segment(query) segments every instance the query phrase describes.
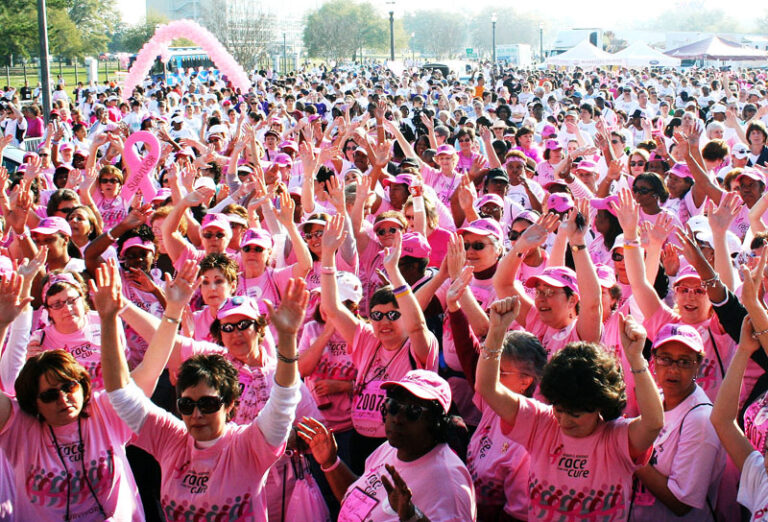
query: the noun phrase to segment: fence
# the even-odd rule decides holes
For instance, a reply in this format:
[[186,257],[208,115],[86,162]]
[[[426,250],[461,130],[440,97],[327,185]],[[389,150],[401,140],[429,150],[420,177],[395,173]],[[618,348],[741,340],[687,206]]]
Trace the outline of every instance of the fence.
[[[52,87],[58,83],[58,78],[62,78],[66,86],[73,86],[80,82],[87,83],[88,79],[86,66],[81,62],[74,61],[70,64],[60,61],[53,61],[50,65],[50,75]],[[4,78],[4,84],[19,89],[26,81],[33,88],[40,80],[40,65],[22,63],[22,65],[13,67],[6,65],[0,69],[0,73]],[[118,60],[98,60],[98,82],[114,80],[123,68]]]

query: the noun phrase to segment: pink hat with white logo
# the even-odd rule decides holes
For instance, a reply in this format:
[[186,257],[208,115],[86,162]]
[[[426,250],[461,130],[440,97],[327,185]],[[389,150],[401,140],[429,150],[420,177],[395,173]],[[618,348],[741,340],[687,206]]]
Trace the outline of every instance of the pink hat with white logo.
[[496,220],[488,218],[485,218],[476,220],[461,228],[456,232],[460,235],[467,233],[471,233],[486,236],[495,236],[498,241],[501,241],[503,236],[503,232],[500,224]]
[[551,210],[561,213],[566,212],[574,208],[574,203],[572,198],[569,194],[563,193],[556,193],[550,195],[547,201],[547,207]]
[[475,208],[478,209],[488,204],[493,204],[499,207],[504,208],[504,201],[499,195],[490,193],[484,195],[478,199],[475,203]]
[[563,288],[570,288],[576,295],[580,295],[577,283],[576,274],[572,269],[565,267],[558,266],[556,267],[548,267],[540,274],[529,277],[525,282],[525,286],[530,288],[535,287],[537,283],[541,282],[554,287]]
[[267,249],[271,249],[273,246],[273,239],[269,232],[263,229],[257,228],[250,228],[244,232],[241,240],[240,247],[242,248],[248,245],[255,245]]
[[555,127],[551,125],[546,125],[542,128],[541,135],[541,136],[545,137],[558,134],[557,133],[557,131]]
[[289,155],[284,153],[279,153],[275,158],[274,163],[281,167],[292,166],[293,161]]
[[548,150],[562,150],[563,146],[557,141],[559,140],[552,139],[548,139],[550,140],[546,140],[545,147]]
[[229,221],[225,215],[220,213],[207,213],[203,218],[200,229],[201,231],[210,228],[218,228],[226,232],[231,232],[231,227]]
[[692,279],[698,280],[700,283],[702,279],[696,270],[691,265],[687,265],[681,268],[676,279],[674,283],[675,286],[685,280]]
[[48,235],[57,233],[61,233],[71,238],[72,233],[71,228],[67,221],[61,217],[55,216],[46,218],[40,221],[37,227],[31,230],[31,232],[44,235]]
[[576,165],[576,171],[580,170],[596,174],[598,173],[598,168],[596,163],[592,161],[588,160],[583,160]]
[[617,281],[616,282],[615,272],[613,268],[603,264],[596,264],[595,267],[600,286],[604,288],[611,288],[616,285]]
[[262,315],[259,311],[254,300],[250,297],[246,296],[235,296],[226,300],[217,313],[217,318],[220,320],[233,315],[243,315],[251,319],[257,319]]
[[693,179],[693,176],[687,164],[681,163],[675,163],[666,173],[666,174],[675,176],[679,178],[686,179]]
[[735,181],[739,181],[742,177],[747,177],[754,180],[759,181],[765,184],[765,179],[760,171],[751,167],[747,167],[736,177]]
[[409,186],[409,187],[417,182],[417,176],[407,173],[402,173],[395,176],[390,176],[382,179],[381,183],[384,188],[386,188],[393,184],[405,184]]
[[660,329],[652,346],[652,350],[656,350],[662,345],[671,342],[679,342],[690,348],[697,353],[704,354],[704,348],[702,339],[698,331],[692,326],[685,324],[666,324]]
[[298,146],[296,142],[291,140],[286,140],[281,143],[280,142],[279,148],[282,149],[287,149],[295,151],[293,152],[298,152]]
[[407,256],[422,259],[429,259],[431,252],[431,247],[426,238],[421,234],[417,232],[408,232],[402,236],[401,251],[401,258]]
[[445,144],[441,145],[436,149],[435,156],[436,157],[440,155],[457,155],[456,151],[452,145],[448,144]]
[[444,413],[447,414],[450,408],[452,398],[450,386],[447,382],[435,372],[429,370],[417,369],[408,372],[403,378],[398,381],[387,381],[381,384],[381,388],[388,390],[399,386],[418,398],[428,400],[434,400],[438,402],[443,409]]

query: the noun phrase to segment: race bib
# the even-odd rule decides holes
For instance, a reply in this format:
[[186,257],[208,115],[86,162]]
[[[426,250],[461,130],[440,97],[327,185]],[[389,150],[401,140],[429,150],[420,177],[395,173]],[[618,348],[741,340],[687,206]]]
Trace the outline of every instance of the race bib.
[[352,419],[355,429],[361,434],[370,437],[385,437],[383,421],[381,413],[381,407],[386,397],[386,393],[381,387],[383,381],[375,380],[370,382],[360,391],[353,397]]
[[337,520],[340,522],[363,522],[379,502],[376,498],[370,495],[358,487],[355,487],[344,500],[343,507],[340,512]]

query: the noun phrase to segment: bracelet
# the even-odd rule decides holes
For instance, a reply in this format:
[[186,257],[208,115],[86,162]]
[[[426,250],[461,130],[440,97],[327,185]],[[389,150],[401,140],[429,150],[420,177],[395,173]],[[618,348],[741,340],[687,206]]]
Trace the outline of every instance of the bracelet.
[[635,239],[627,240],[625,238],[624,242],[625,248],[627,245],[640,246],[640,244],[639,240]]
[[626,244],[626,242],[623,248],[626,249],[624,250],[629,249],[636,248],[640,248],[639,245],[635,244]]
[[630,370],[632,374],[640,374],[645,372],[649,370],[649,365],[648,367],[647,361],[642,368],[638,369],[633,369],[631,368]]
[[177,325],[181,323],[181,319],[179,318],[173,318],[165,314],[163,314],[162,319],[163,319],[169,322]]
[[760,331],[754,332],[751,335],[753,339],[758,340],[759,338],[760,337],[766,334],[768,334],[768,329]]
[[339,467],[341,464],[341,460],[337,455],[337,457],[333,464],[328,467],[320,466],[321,471],[327,473],[332,471]]
[[489,350],[484,347],[481,350],[481,354],[484,360],[499,360],[501,355],[503,351],[502,347],[496,350]]
[[408,288],[407,289],[399,293],[394,294],[395,298],[397,299],[401,298],[405,296],[411,292],[411,290],[412,289]]
[[406,284],[404,285],[393,289],[393,293],[396,294],[402,293],[402,292],[407,290],[411,288]]
[[104,232],[104,233],[111,242],[114,243],[116,242],[116,238],[111,234],[111,229],[109,230]]
[[701,283],[703,287],[707,288],[711,287],[715,287],[720,281],[719,275],[716,272],[715,275],[711,278],[702,281]]
[[335,275],[336,273],[336,268],[332,266],[322,266],[320,269],[321,274],[330,275]]
[[277,354],[277,359],[285,363],[291,364],[296,362],[300,359],[298,355],[292,358],[287,357],[282,354],[278,351]]

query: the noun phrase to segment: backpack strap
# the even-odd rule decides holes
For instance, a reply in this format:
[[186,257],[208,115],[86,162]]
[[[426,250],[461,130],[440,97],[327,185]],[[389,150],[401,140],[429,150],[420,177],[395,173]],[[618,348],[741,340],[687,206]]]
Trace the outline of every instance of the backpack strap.
[[721,373],[722,378],[725,378],[725,371],[723,363],[713,334],[710,328],[708,326],[708,330],[709,336],[711,341],[717,358]]

